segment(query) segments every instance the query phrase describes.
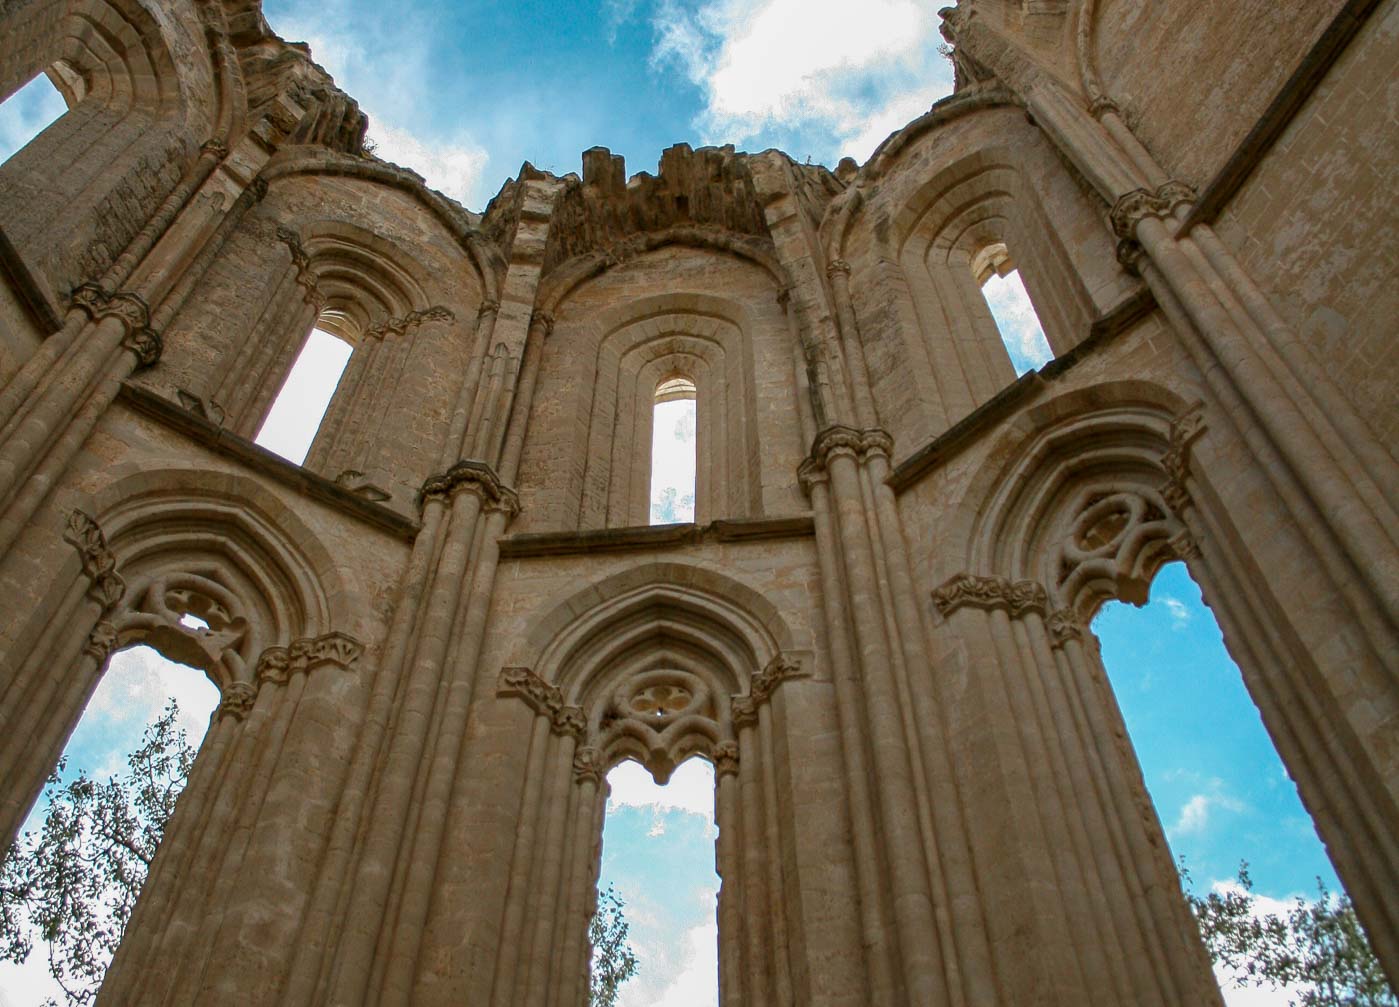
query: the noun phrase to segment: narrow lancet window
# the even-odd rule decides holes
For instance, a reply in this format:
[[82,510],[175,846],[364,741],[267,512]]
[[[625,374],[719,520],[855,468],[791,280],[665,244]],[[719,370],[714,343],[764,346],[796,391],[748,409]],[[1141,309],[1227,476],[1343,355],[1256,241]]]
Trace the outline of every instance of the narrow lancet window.
[[[598,908],[593,925],[592,979],[594,983],[625,965],[625,952],[635,956],[635,974],[620,985],[618,1007],[681,1003],[694,1007],[714,1007],[718,1000],[718,935],[716,903],[720,880],[715,871],[715,779],[712,765],[694,757],[677,768],[665,786],[656,785],[649,773],[634,761],[623,762],[608,774],[609,795],[604,825]],[[618,915],[626,926],[625,940],[608,942],[605,936],[616,933]]]
[[45,74],[39,74],[23,87],[16,91],[0,105],[0,163],[5,162],[67,111],[66,101]]
[[318,327],[311,331],[254,441],[297,464],[304,462],[350,357],[353,348],[346,342]]
[[972,259],[971,268],[993,317],[1017,375],[1039,368],[1054,357],[1033,305],[1005,244],[997,243],[985,247]]
[[687,378],[678,376],[664,380],[657,386],[653,414],[650,507],[650,524],[657,525],[694,522],[695,516],[697,459],[696,442],[697,392],[694,382]]

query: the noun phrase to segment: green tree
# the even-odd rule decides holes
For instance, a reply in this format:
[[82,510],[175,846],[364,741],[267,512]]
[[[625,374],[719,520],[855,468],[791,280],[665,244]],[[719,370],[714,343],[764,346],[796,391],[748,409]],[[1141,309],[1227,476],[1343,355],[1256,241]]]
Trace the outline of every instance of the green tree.
[[590,972],[589,1007],[615,1007],[621,986],[636,974],[638,967],[637,959],[628,942],[629,926],[622,912],[624,903],[611,884],[599,894],[597,906],[589,924],[589,940],[592,951]]
[[177,799],[186,784],[195,753],[177,722],[178,706],[171,698],[159,718],[146,727],[139,748],[127,757],[127,770],[102,784],[81,770],[69,783],[62,780],[65,763],[62,759],[48,782],[42,828],[17,840],[0,866],[0,959],[23,963],[37,940],[47,945],[49,971],[65,993],[67,1004],[91,1004],[123,933]]
[[1291,1007],[1396,1007],[1396,998],[1354,912],[1353,905],[1346,894],[1332,895],[1318,877],[1317,897],[1313,902],[1299,896],[1285,915],[1262,912],[1257,907],[1247,863],[1241,863],[1236,885],[1200,897],[1190,889],[1190,876],[1182,861],[1181,872],[1187,898],[1213,962],[1233,972],[1236,987],[1293,987]]

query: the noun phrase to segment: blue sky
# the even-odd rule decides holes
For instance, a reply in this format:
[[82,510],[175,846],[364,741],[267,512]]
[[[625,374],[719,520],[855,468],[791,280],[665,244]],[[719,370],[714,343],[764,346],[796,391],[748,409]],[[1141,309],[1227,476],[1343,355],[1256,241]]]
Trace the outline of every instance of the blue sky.
[[[951,66],[937,54],[937,5],[907,0],[866,0],[852,19],[850,4],[824,0],[607,0],[596,2],[432,3],[416,0],[384,4],[355,0],[268,0],[264,9],[272,27],[289,39],[310,42],[314,56],[368,112],[379,155],[420,171],[430,184],[478,212],[524,159],[560,174],[579,170],[581,150],[600,144],[626,156],[629,172],[654,171],[661,151],[672,143],[732,143],[747,151],[779,146],[797,158],[833,165],[842,155],[864,160],[884,137],[951,91]],[[1241,858],[1249,859],[1260,893],[1274,899],[1311,890],[1317,874],[1334,886],[1334,876],[1192,582],[1178,564],[1162,572],[1146,610],[1110,604],[1095,622],[1108,668],[1174,852],[1187,857],[1199,886],[1227,882]],[[703,1007],[714,1002],[712,777],[705,764],[692,760],[659,792],[635,765],[615,770],[604,840],[603,881],[613,880],[626,901],[642,972],[626,991],[624,1006]],[[170,692],[178,693],[196,738],[217,698],[198,672],[119,654],[70,745],[71,761],[101,773],[117,768]],[[990,280],[984,289],[1020,374],[1050,356],[1017,277]],[[63,110],[56,91],[40,80],[0,108],[0,159]],[[668,420],[655,430],[666,471],[659,483],[685,492],[694,440],[684,424]],[[36,959],[23,967],[0,966],[0,1007],[36,1002],[44,968]],[[259,440],[295,459],[305,452],[278,418]],[[1232,1007],[1286,1003],[1279,994],[1229,993]],[[331,346],[313,369],[324,378],[338,366]],[[308,405],[300,419],[302,441],[320,413]]]

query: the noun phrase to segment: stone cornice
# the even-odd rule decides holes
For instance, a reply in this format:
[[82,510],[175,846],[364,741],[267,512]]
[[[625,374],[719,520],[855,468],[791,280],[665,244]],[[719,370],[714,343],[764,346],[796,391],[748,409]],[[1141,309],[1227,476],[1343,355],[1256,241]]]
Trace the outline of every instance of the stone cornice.
[[125,596],[126,588],[124,580],[116,571],[117,561],[96,521],[83,511],[76,509],[69,513],[63,539],[78,550],[83,574],[89,581],[87,597],[98,604],[104,612],[110,611]]
[[357,661],[363,650],[363,646],[350,635],[334,631],[317,637],[296,639],[286,646],[270,646],[263,651],[256,664],[256,677],[259,682],[284,683],[295,673],[306,672],[318,667],[331,665],[346,671]]
[[810,537],[814,535],[814,523],[809,513],[787,517],[764,518],[716,521],[705,525],[685,524],[598,529],[579,531],[527,533],[506,537],[499,542],[501,557],[518,558],[693,547],[716,541],[725,543],[767,541]]
[[538,714],[549,718],[554,734],[573,736],[577,740],[583,740],[587,731],[586,715],[580,707],[565,704],[561,691],[555,686],[545,681],[528,668],[520,667],[504,667],[500,672],[497,695],[519,697]]
[[412,333],[423,324],[431,322],[449,322],[455,320],[455,314],[449,309],[440,305],[435,305],[425,309],[411,311],[399,318],[392,318],[367,329],[364,335],[381,340],[387,336],[402,336]]
[[492,467],[484,462],[469,459],[460,461],[443,473],[429,477],[424,483],[418,495],[420,509],[428,500],[436,498],[445,502],[453,498],[460,492],[469,492],[478,495],[482,501],[483,509],[502,511],[511,516],[518,513],[520,508],[516,493],[502,482]]
[[963,607],[1007,611],[1012,618],[1018,618],[1029,612],[1045,614],[1048,602],[1047,593],[1042,585],[1032,580],[1011,580],[1001,577],[981,576],[962,573],[954,576],[932,592],[932,601],[944,617]]

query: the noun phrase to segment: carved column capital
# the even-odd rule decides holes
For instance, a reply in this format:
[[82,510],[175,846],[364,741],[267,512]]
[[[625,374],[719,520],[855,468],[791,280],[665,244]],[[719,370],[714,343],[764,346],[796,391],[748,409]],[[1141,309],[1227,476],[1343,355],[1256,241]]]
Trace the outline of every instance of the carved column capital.
[[362,645],[351,636],[336,631],[312,638],[298,638],[286,646],[271,646],[265,649],[256,662],[256,677],[258,682],[285,683],[293,673],[308,671],[329,664],[346,671],[357,661],[363,650]]
[[216,160],[221,161],[228,156],[229,149],[225,141],[221,138],[216,137],[208,140],[202,144],[200,149],[201,155],[209,157]]
[[504,485],[491,467],[482,461],[464,460],[458,462],[445,472],[428,478],[424,483],[418,495],[419,507],[434,498],[447,502],[460,492],[472,492],[481,498],[484,511],[501,511],[510,516],[517,514],[520,508],[517,495],[512,489]]
[[1065,608],[1051,612],[1045,621],[1050,635],[1051,645],[1056,648],[1061,648],[1072,640],[1082,640],[1083,634],[1083,628],[1074,612]]
[[757,724],[758,709],[771,698],[777,687],[787,680],[804,676],[800,660],[791,654],[780,652],[772,657],[762,670],[754,673],[750,679],[748,694],[731,697],[730,710],[735,726],[741,728]]
[[488,298],[483,300],[478,309],[478,318],[490,315],[497,314],[500,306],[497,300]]
[[584,746],[576,749],[573,758],[572,765],[575,781],[579,782],[590,781],[597,785],[603,778],[602,766],[596,749]]
[[115,318],[121,322],[127,334],[144,329],[150,324],[150,311],[146,301],[138,294],[127,291],[109,293],[95,282],[86,282],[73,289],[69,298],[70,307],[83,311],[94,321],[101,321],[107,318]]
[[93,628],[83,646],[83,654],[92,657],[99,667],[103,666],[117,646],[119,638],[117,629],[112,623],[102,619]]
[[892,456],[893,438],[885,431],[876,427],[863,430],[841,425],[834,425],[824,429],[814,439],[810,454],[798,469],[798,477],[809,496],[809,485],[823,478],[831,458],[843,454],[854,457],[863,462],[876,455],[888,458]]
[[1160,459],[1167,478],[1161,487],[1162,498],[1179,517],[1191,504],[1188,484],[1191,455],[1194,443],[1206,430],[1203,420],[1203,403],[1197,401],[1175,418],[1170,425],[1167,448]]
[[159,360],[163,350],[163,340],[159,333],[149,327],[128,331],[123,337],[121,345],[135,356],[137,368],[153,367]]
[[848,262],[840,257],[831,261],[826,268],[827,275],[833,279],[838,275],[848,277],[851,272],[851,268]]
[[1117,258],[1129,272],[1137,274],[1142,253],[1136,241],[1137,228],[1144,219],[1168,219],[1180,205],[1193,203],[1197,195],[1188,184],[1171,179],[1157,187],[1155,191],[1144,188],[1133,189],[1119,197],[1111,209],[1110,218],[1114,233],[1118,237]]
[[101,607],[104,612],[111,610],[125,596],[126,586],[124,580],[116,571],[117,559],[110,549],[101,529],[93,518],[81,510],[75,510],[69,513],[63,539],[78,550],[84,575],[90,581],[87,596]]
[[1110,98],[1104,95],[1099,95],[1090,103],[1089,112],[1096,119],[1100,119],[1105,115],[1110,113],[1122,118],[1121,108]]
[[710,751],[710,756],[715,772],[716,778],[728,775],[737,775],[739,763],[739,746],[733,741],[723,741],[713,745]]
[[227,715],[239,720],[244,719],[252,709],[257,695],[257,688],[250,683],[240,682],[232,682],[222,690],[222,697],[215,714],[216,718],[221,720]]
[[535,310],[531,316],[530,324],[530,328],[533,329],[538,326],[543,337],[547,339],[552,333],[555,323],[555,319],[552,313],[542,310]]
[[1000,577],[971,575],[963,573],[952,577],[932,593],[933,603],[945,617],[963,606],[989,610],[1004,610],[1013,618],[1019,618],[1030,612],[1045,613],[1048,601],[1047,592],[1040,583],[1030,580],[1011,580]]
[[498,695],[519,697],[539,715],[549,718],[552,732],[562,736],[571,736],[580,742],[587,734],[587,716],[580,707],[565,704],[561,690],[547,682],[527,667],[506,667],[501,670],[498,682]]

